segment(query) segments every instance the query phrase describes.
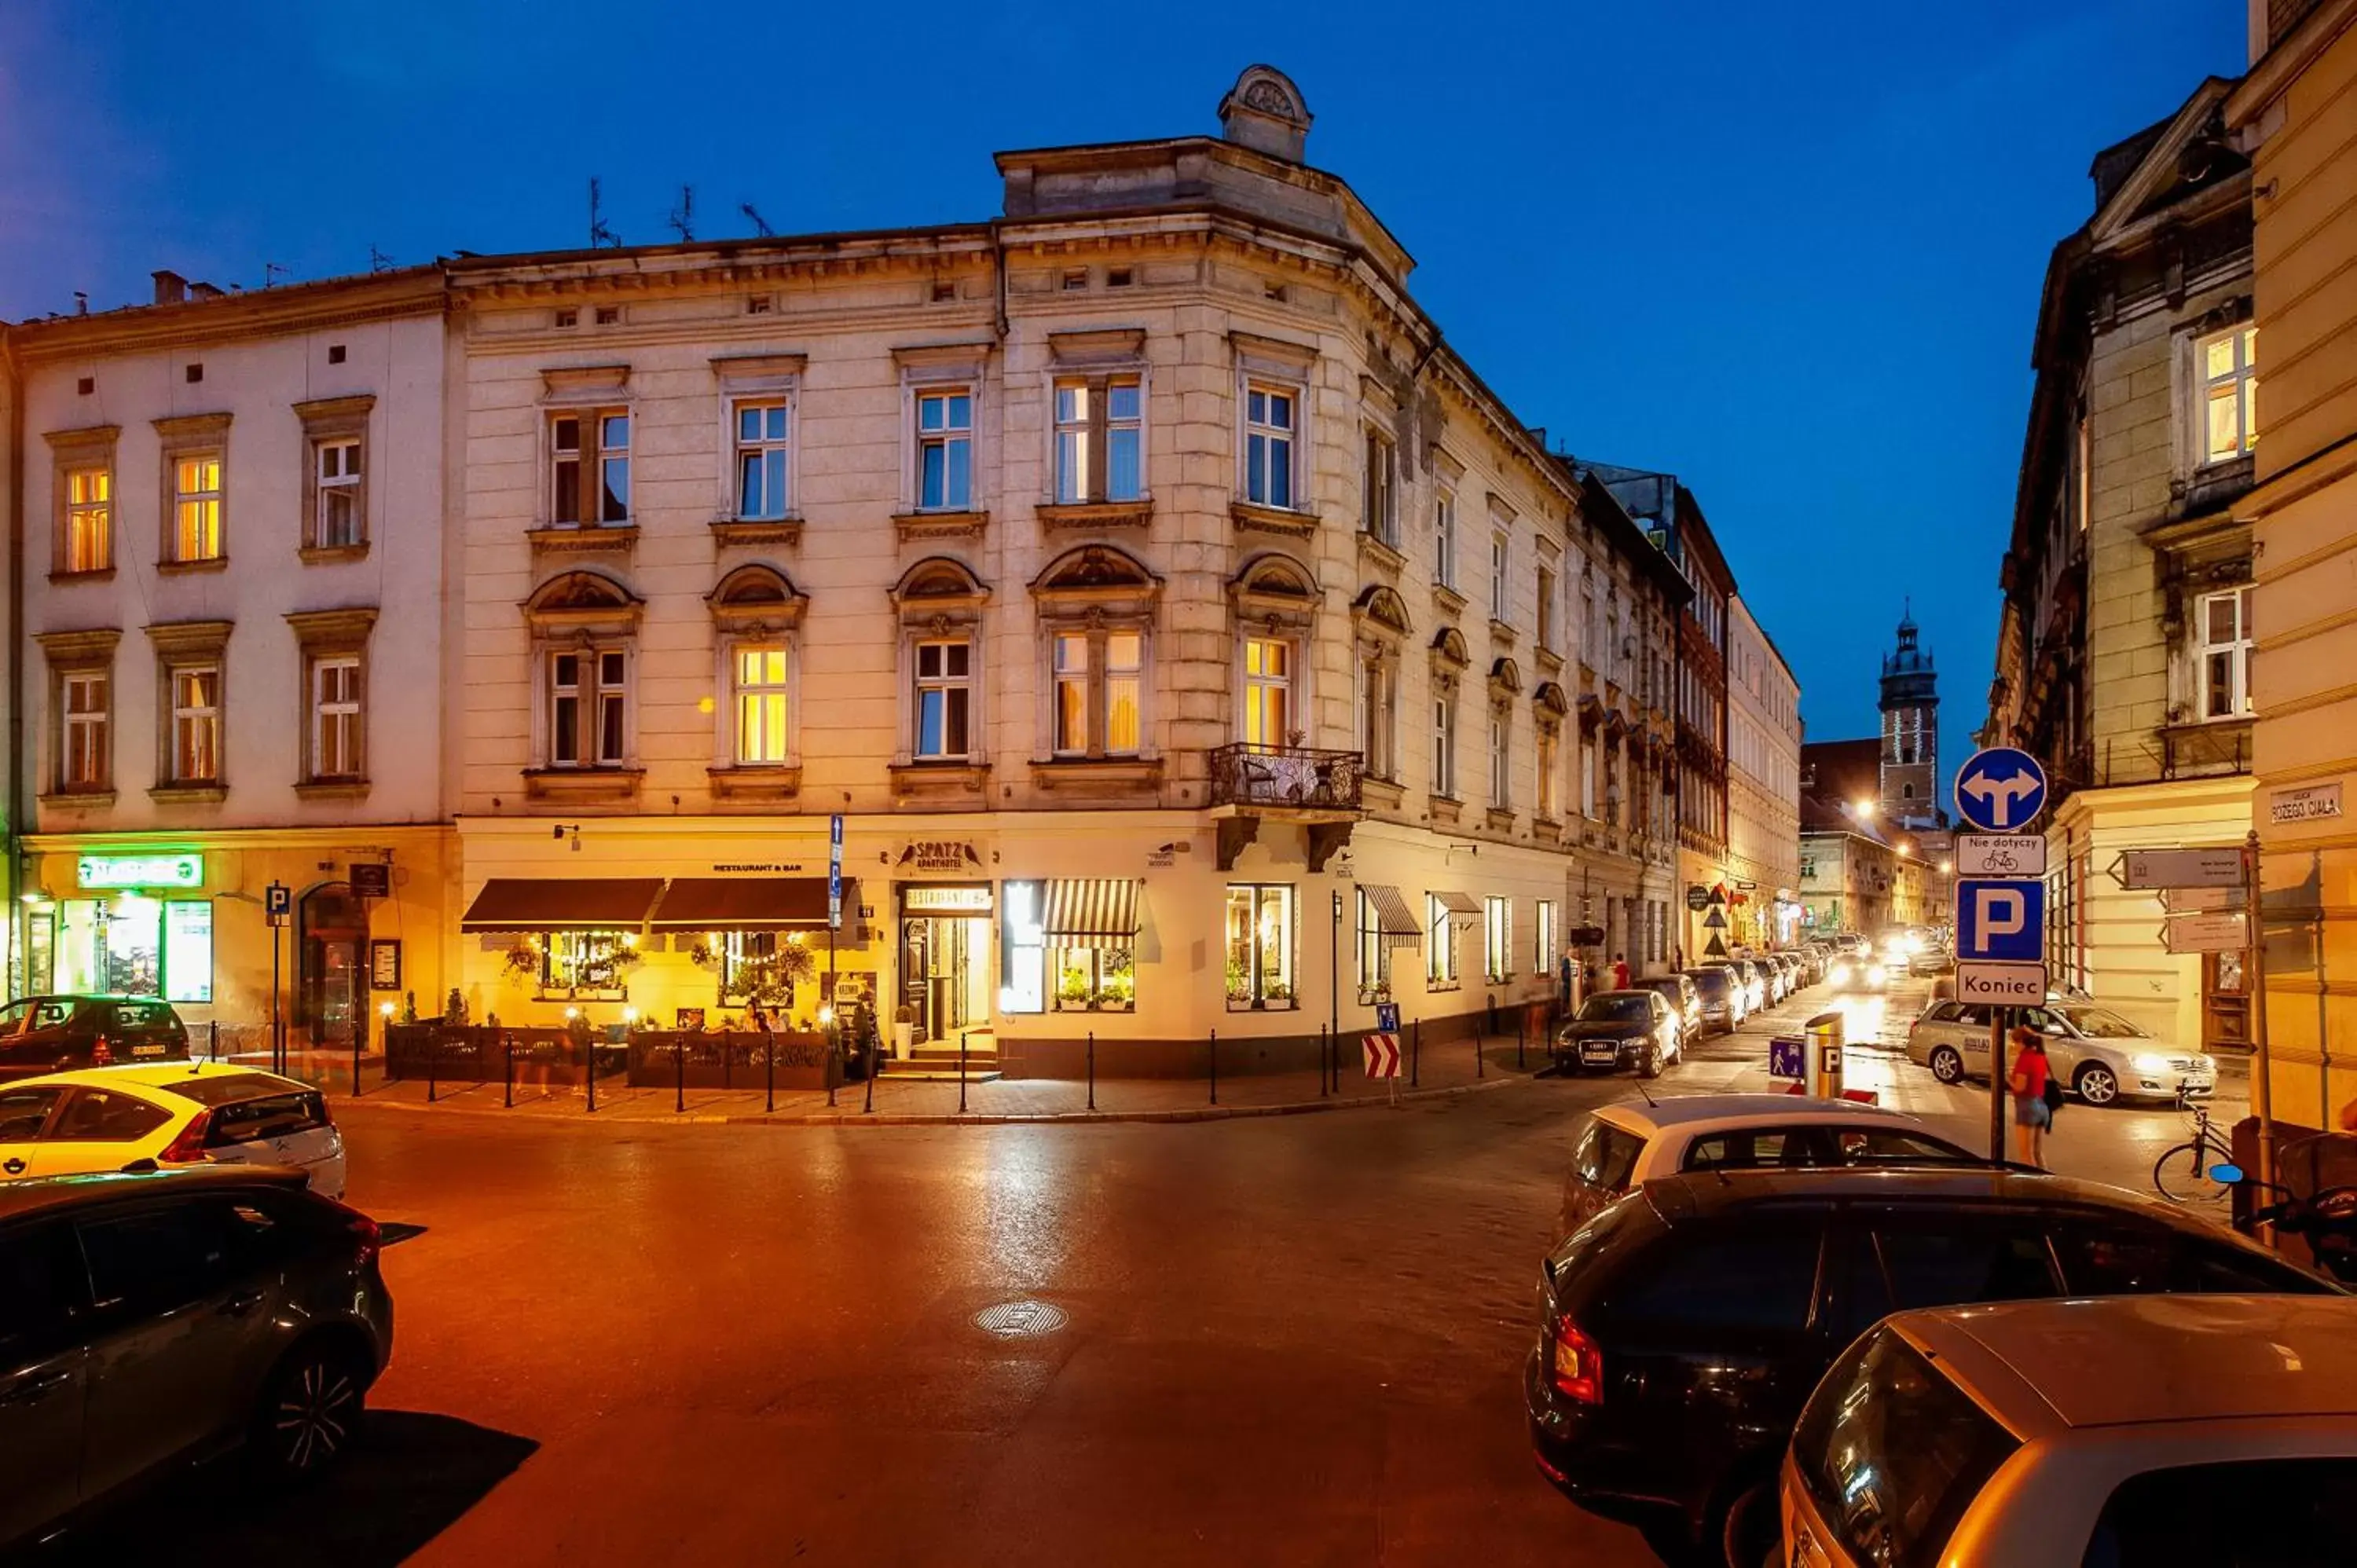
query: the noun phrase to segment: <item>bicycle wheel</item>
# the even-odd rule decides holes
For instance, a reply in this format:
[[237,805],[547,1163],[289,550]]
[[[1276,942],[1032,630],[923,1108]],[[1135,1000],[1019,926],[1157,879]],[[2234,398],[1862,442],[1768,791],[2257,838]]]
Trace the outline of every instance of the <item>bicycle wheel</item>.
[[2224,1155],[2204,1141],[2195,1140],[2174,1146],[2159,1156],[2153,1169],[2153,1183],[2161,1197],[2178,1204],[2212,1200],[2222,1197],[2229,1189],[2211,1177],[2211,1171]]

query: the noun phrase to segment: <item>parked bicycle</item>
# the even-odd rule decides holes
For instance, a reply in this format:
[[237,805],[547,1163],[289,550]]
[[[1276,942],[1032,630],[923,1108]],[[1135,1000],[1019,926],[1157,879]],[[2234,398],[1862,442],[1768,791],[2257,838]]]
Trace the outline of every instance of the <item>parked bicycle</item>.
[[2215,1166],[2234,1164],[2230,1144],[2213,1129],[2206,1104],[2192,1106],[2193,1137],[2165,1151],[2155,1163],[2153,1183],[2161,1197],[2178,1204],[2199,1201],[2216,1202],[2224,1200],[2228,1190],[2209,1175]]

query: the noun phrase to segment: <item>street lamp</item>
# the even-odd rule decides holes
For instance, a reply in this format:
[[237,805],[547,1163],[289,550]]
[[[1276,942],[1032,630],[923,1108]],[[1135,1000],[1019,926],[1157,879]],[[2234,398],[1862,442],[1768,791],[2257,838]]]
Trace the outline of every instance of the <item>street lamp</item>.
[[1952,861],[1944,859],[1939,862],[1938,868],[1942,875],[1953,874],[1953,865]]
[[1876,802],[1870,800],[1861,800],[1854,804],[1852,809],[1855,815],[1862,819],[1869,819],[1876,815],[1878,808]]

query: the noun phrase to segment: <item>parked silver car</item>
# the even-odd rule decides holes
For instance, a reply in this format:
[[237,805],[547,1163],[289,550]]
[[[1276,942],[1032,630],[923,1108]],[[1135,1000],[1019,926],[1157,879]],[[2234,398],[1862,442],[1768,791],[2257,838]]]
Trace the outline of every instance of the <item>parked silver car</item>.
[[[2169,1047],[2108,1007],[2085,1002],[2054,1001],[2018,1010],[2020,1021],[2042,1035],[2053,1073],[2089,1105],[2106,1105],[2123,1099],[2163,1100],[2208,1098],[2216,1089],[2216,1063],[2211,1056]],[[1984,1004],[1945,1001],[1933,1004],[1910,1026],[1907,1047],[1910,1058],[1946,1084],[1989,1077],[1991,1008]]]

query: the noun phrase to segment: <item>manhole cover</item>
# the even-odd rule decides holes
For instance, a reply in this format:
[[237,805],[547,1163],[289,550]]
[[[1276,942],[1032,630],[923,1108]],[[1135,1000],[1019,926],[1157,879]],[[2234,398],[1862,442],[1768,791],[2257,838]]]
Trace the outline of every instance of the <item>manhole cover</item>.
[[975,1327],[999,1337],[1011,1338],[1040,1337],[1053,1333],[1066,1326],[1069,1316],[1060,1308],[1047,1302],[1025,1299],[996,1303],[974,1314],[971,1321]]

